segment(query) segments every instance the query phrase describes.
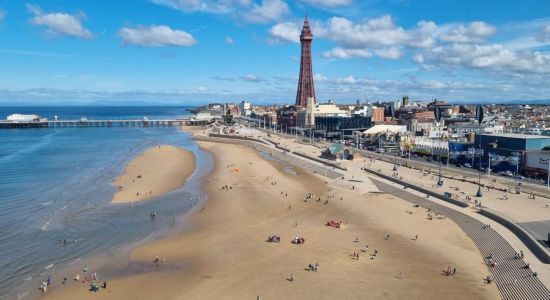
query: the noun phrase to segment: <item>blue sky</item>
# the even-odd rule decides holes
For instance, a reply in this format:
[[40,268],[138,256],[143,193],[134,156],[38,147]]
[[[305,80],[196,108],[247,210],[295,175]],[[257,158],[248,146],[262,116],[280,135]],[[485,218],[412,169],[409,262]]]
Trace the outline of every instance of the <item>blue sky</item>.
[[293,103],[295,98],[300,52],[298,37],[304,14],[308,14],[314,35],[313,54],[317,100],[323,102],[331,99],[341,103],[362,100],[393,100],[407,93],[414,100],[444,99],[450,101],[488,101],[550,99],[550,1],[472,0],[227,0],[160,0],[6,1],[0,0],[0,105],[33,104],[182,104],[203,102],[248,100],[257,103]]

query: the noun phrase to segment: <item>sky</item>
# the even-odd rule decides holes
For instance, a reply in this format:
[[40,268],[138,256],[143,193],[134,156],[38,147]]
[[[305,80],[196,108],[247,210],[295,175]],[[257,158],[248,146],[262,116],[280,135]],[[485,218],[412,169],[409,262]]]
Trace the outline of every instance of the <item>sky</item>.
[[0,105],[107,104],[111,105],[152,104],[180,105],[213,102],[294,103],[296,95],[300,53],[299,34],[306,13],[311,25],[314,38],[312,50],[317,102],[353,103],[357,101],[397,100],[406,94],[413,100],[441,99],[452,102],[479,102],[500,103],[506,101],[525,102],[530,100],[550,98],[550,0],[294,0],[84,0],[32,1],[0,0]]

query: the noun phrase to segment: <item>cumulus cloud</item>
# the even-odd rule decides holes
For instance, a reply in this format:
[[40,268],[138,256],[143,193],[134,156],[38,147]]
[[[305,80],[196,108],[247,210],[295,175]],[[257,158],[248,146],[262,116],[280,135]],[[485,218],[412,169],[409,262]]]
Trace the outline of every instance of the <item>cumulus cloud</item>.
[[352,4],[353,0],[303,0],[301,1],[312,6],[332,7],[344,6]]
[[62,12],[44,13],[40,7],[33,5],[27,4],[27,10],[35,16],[30,19],[30,23],[37,26],[42,26],[46,27],[49,34],[56,35],[84,38],[88,39],[92,37],[92,33],[83,27],[82,22],[86,17],[83,13],[81,13],[74,15]]
[[347,58],[356,57],[368,57],[375,55],[388,59],[399,59],[403,54],[402,48],[426,48],[433,47],[436,43],[436,35],[437,25],[432,22],[422,21],[418,22],[414,28],[407,30],[395,24],[391,16],[387,15],[381,17],[372,19],[362,23],[357,23],[343,17],[333,17],[324,22],[314,22],[312,26],[314,35],[331,41],[337,44],[337,48],[325,53],[325,57]]
[[366,50],[360,49],[345,49],[338,47],[328,51],[327,51],[323,53],[323,57],[328,58],[334,58],[345,59],[357,57],[367,58],[372,56],[372,53]]
[[297,24],[292,22],[285,22],[283,23],[279,23],[271,27],[269,31],[270,39],[271,42],[289,42],[300,43],[300,33],[301,31]]
[[323,74],[316,73],[318,74],[314,74],[313,78],[316,83],[323,83],[328,81],[328,78],[322,75]]
[[146,47],[175,46],[192,46],[197,42],[191,34],[182,30],[176,30],[164,25],[155,25],[148,27],[141,26],[132,28],[126,27],[120,29],[119,34],[121,37],[124,45],[136,45]]
[[500,44],[451,44],[453,45],[439,46],[423,52],[414,57],[415,61],[422,64],[433,65],[459,66],[479,69],[500,70],[521,73],[550,73],[550,55],[537,52],[523,51],[519,52],[513,51]]
[[248,82],[258,83],[264,81],[265,81],[265,79],[259,76],[250,74],[249,74],[242,76],[241,79]]
[[451,28],[446,32],[442,33],[439,38],[443,41],[458,43],[479,43],[483,42],[490,36],[496,33],[496,28],[493,26],[481,21],[476,21],[465,25],[461,24]]
[[261,4],[254,3],[251,8],[248,12],[244,14],[244,19],[250,22],[257,23],[267,23],[278,20],[290,13],[288,5],[285,1],[279,0],[262,0]]
[[226,37],[225,39],[225,43],[229,45],[234,45],[234,40],[230,37]]
[[175,9],[185,12],[202,12],[209,13],[224,14],[232,12],[237,8],[250,5],[251,0],[149,0],[156,4],[161,5]]
[[546,25],[542,28],[537,36],[537,40],[542,43],[550,42],[550,24]]

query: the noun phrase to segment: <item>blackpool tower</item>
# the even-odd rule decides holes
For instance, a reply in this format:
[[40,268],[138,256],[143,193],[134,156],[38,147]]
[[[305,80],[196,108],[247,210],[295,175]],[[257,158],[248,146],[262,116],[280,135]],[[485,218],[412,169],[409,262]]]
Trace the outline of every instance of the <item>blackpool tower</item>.
[[312,65],[311,50],[311,46],[313,39],[313,35],[310,29],[307,17],[306,15],[300,37],[301,45],[301,52],[300,73],[299,78],[295,105],[299,107],[306,107],[308,97],[313,97],[313,103],[315,103],[315,93],[313,77]]

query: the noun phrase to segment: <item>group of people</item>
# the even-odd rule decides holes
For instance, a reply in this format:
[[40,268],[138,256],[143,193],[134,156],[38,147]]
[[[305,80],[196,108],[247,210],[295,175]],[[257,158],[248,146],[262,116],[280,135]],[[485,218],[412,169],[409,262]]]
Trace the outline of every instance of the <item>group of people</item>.
[[274,234],[272,235],[267,238],[267,242],[274,242],[279,243],[281,239],[280,236]]
[[342,227],[343,222],[341,221],[338,222],[333,220],[330,220],[326,222],[326,226],[328,226],[333,227],[338,229]]
[[448,276],[455,275],[456,273],[456,268],[453,268],[452,271],[449,265],[447,269],[445,272],[446,276]]
[[303,244],[305,243],[305,239],[302,237],[300,237],[296,236],[292,241],[293,244]]
[[[89,276],[89,269],[86,265],[83,269],[83,273],[84,277],[81,283],[90,283],[90,287],[89,291],[94,292],[98,292],[101,288],[106,290],[107,286],[107,282],[105,281],[100,285],[98,284],[99,276],[96,272],[92,272]],[[46,281],[41,282],[39,290],[43,292],[47,292],[48,286],[52,285],[53,279],[51,275],[49,275]],[[80,273],[77,273],[73,278],[75,282],[79,282],[81,278]],[[67,277],[64,277],[62,284],[67,284]]]
[[314,264],[309,264],[309,271],[312,271],[317,272],[319,269],[319,263],[317,262],[313,265]]

